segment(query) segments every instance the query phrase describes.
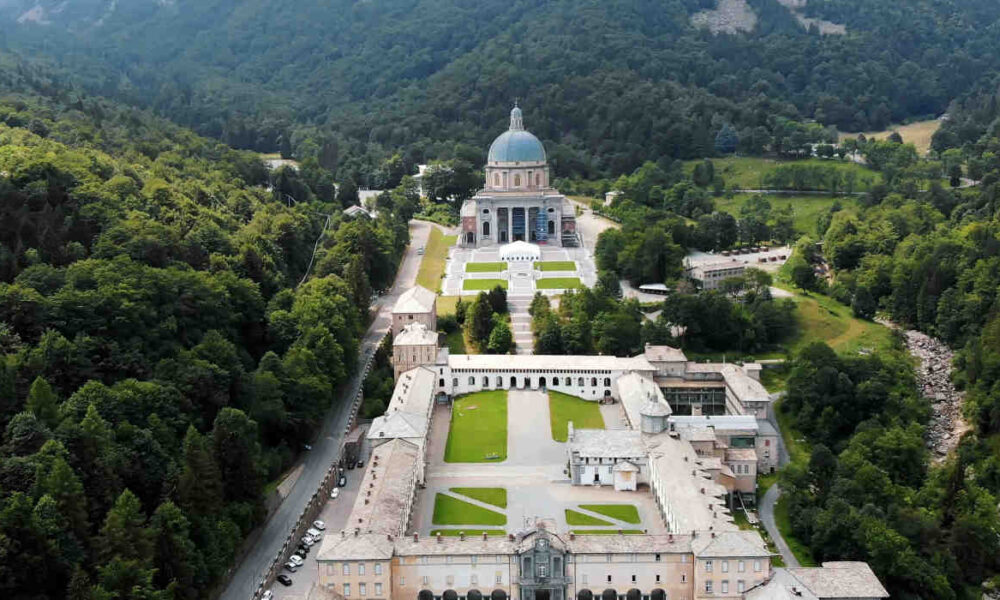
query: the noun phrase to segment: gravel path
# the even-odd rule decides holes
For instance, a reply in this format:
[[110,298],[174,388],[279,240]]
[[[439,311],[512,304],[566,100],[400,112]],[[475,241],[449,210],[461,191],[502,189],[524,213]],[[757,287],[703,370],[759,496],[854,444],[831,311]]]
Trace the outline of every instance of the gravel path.
[[778,484],[773,484],[768,490],[761,501],[759,509],[759,513],[761,521],[781,554],[786,566],[794,568],[801,566],[778,529],[774,516],[774,509],[781,492],[779,488]]

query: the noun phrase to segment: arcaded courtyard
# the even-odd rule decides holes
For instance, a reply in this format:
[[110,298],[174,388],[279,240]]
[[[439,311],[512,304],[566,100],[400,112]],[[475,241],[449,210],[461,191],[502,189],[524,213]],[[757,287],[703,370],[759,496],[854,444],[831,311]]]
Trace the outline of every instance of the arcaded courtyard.
[[565,438],[566,419],[611,429],[625,428],[620,405],[600,405],[570,397],[557,397],[553,404],[557,427],[553,426],[548,392],[525,390],[499,390],[457,398],[452,406],[442,405],[435,407],[429,439],[426,487],[417,493],[412,529],[424,536],[439,532],[446,535],[516,532],[542,520],[557,531],[583,533],[616,532],[662,534],[667,531],[647,488],[634,492],[616,492],[612,487],[572,486],[568,477],[566,444],[552,438]]

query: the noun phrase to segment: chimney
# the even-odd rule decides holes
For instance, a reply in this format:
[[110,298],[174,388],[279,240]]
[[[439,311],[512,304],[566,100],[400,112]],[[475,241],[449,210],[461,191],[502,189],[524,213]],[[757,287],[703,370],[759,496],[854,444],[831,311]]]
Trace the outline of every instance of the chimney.
[[672,543],[674,542],[674,538],[672,533],[671,533],[669,534],[668,535],[668,543]]
[[465,535],[464,531],[460,531],[459,533],[460,541],[464,541],[465,539]]
[[438,543],[442,543],[442,536],[440,532],[438,532],[436,536],[436,540]]
[[369,499],[366,498],[364,501],[364,504],[367,505],[369,504]]
[[413,540],[414,542],[418,542],[419,540],[419,535],[418,533],[414,533],[413,536]]
[[711,533],[711,537],[713,540],[716,536],[716,535],[714,531],[712,532]]
[[360,530],[360,528],[355,528],[355,529],[354,533],[355,537],[358,537]]
[[341,533],[342,539],[346,537],[346,531],[342,530],[341,529]]
[[393,538],[391,534],[387,534],[387,541],[393,541]]
[[484,531],[482,535],[482,537],[483,541],[487,541],[488,537],[488,533]]
[[618,529],[617,532],[619,535],[623,535],[623,531],[622,529]]
[[574,533],[571,531],[569,535],[569,539],[572,541],[573,540],[575,540],[575,533]]

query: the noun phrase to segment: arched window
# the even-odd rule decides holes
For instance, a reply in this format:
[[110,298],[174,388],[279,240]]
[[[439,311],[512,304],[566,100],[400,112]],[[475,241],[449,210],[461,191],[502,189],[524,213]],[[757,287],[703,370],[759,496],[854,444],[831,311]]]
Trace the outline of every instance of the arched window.
[[591,386],[597,387],[597,379],[596,377],[592,377],[591,380]]
[[482,593],[476,589],[472,589],[467,592],[466,596],[467,600],[483,600]]
[[496,589],[491,592],[490,597],[491,600],[507,600],[507,595],[505,591],[501,589]]
[[489,385],[488,377],[487,376],[483,376],[482,381],[482,387],[488,387]]
[[418,600],[433,600],[434,596],[433,592],[429,590],[423,589],[418,594]]
[[602,600],[617,600],[617,594],[616,590],[610,588],[603,591],[601,595]]
[[609,378],[605,378],[604,381],[604,386],[606,386],[607,387],[611,385],[611,379]]
[[548,223],[548,234],[553,235],[551,234],[555,234],[555,223],[553,220],[549,220]]
[[458,385],[458,378],[453,378],[453,387],[457,387]]
[[496,386],[497,388],[501,388],[502,386],[502,378],[501,376],[497,376],[496,379]]
[[540,186],[540,174],[536,174],[535,177],[535,184],[536,186]]
[[442,595],[442,600],[458,600],[458,593],[454,590],[450,589],[445,591]]
[[565,385],[567,386],[571,386],[571,378],[569,377],[565,377]]
[[470,376],[469,379],[469,385],[475,385],[475,380],[474,376]]
[[666,591],[660,588],[656,588],[651,591],[650,596],[650,600],[666,600]]
[[490,235],[490,223],[487,221],[482,223],[482,235],[485,237]]
[[521,178],[519,174],[515,174],[514,181],[514,186],[516,187],[520,187],[521,185]]
[[579,591],[577,595],[577,600],[593,600],[593,594],[590,590],[585,588]]
[[579,386],[583,386],[585,385],[583,377],[579,377],[578,380],[578,384]]
[[638,589],[632,588],[626,594],[626,600],[641,600],[642,594]]

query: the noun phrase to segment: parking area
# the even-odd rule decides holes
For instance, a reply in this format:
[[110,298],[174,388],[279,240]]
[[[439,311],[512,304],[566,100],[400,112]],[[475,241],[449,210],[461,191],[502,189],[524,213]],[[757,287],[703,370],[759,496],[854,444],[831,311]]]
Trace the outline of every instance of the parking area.
[[[338,499],[328,499],[318,519],[324,521],[326,528],[324,535],[342,530],[345,526],[358,493],[364,469],[345,469],[346,485],[340,489]],[[310,550],[302,567],[293,573],[283,568],[282,573],[289,576],[294,584],[286,587],[277,581],[271,587],[275,600],[297,600],[306,598],[309,592],[318,579],[318,565],[315,559],[321,545],[317,543]],[[369,449],[365,440],[361,456],[368,456]]]

